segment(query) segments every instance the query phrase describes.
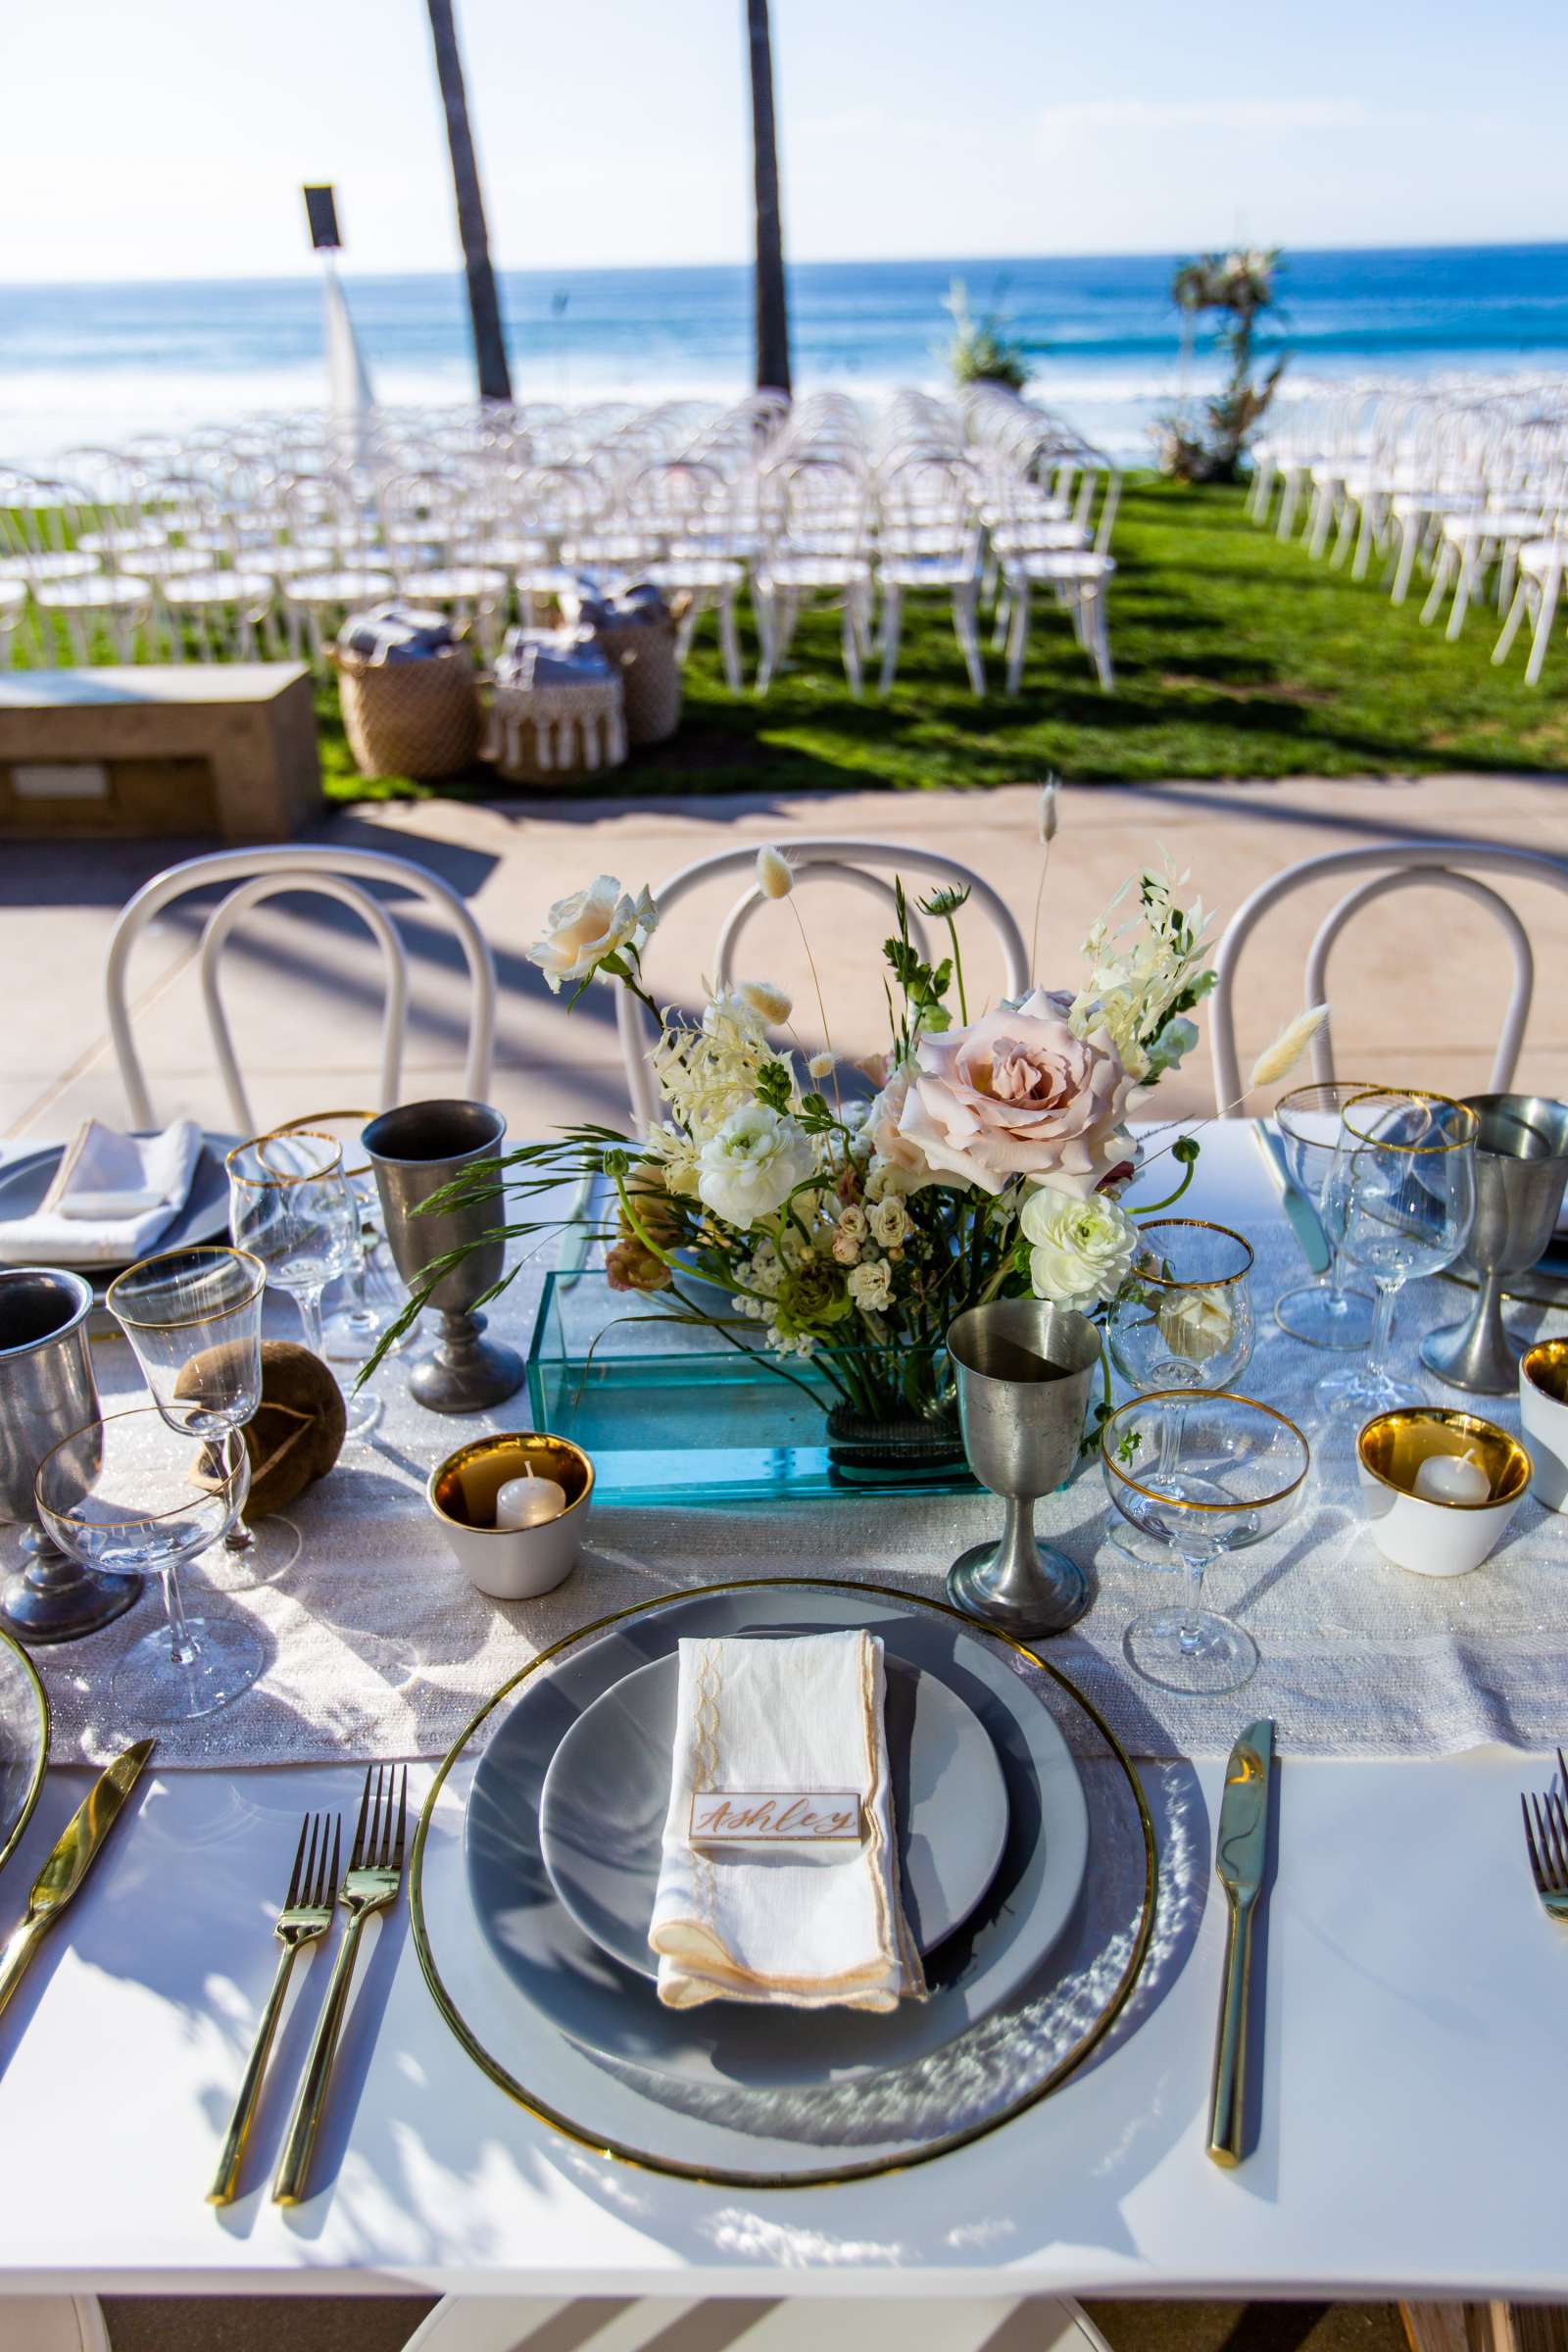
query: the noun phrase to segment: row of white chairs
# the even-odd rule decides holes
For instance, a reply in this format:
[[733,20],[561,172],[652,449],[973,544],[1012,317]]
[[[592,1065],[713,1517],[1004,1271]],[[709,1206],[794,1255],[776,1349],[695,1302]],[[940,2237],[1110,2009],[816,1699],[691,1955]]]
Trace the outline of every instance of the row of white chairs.
[[1294,406],[1256,450],[1250,505],[1253,517],[1289,540],[1299,524],[1308,553],[1364,579],[1379,555],[1387,560],[1391,601],[1403,604],[1420,569],[1429,581],[1420,618],[1432,625],[1447,604],[1446,638],[1456,641],[1473,607],[1490,598],[1501,619],[1493,662],[1504,664],[1523,626],[1530,624],[1525,682],[1538,683],[1547,655],[1568,561],[1568,380],[1482,382],[1465,378],[1409,385],[1354,385]]

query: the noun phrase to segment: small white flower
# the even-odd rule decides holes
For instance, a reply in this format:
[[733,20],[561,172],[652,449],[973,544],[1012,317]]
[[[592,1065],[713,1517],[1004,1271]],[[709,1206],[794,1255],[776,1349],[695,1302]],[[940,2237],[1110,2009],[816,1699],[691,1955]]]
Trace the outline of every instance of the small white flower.
[[851,1237],[858,1244],[863,1242],[869,1228],[866,1211],[856,1203],[850,1203],[840,1211],[837,1222],[838,1229]]
[[1140,1244],[1139,1229],[1114,1200],[1099,1192],[1084,1198],[1043,1186],[1031,1194],[1020,1216],[1021,1230],[1031,1245],[1031,1279],[1035,1295],[1053,1303],[1084,1312],[1114,1298],[1127,1278]]
[[584,982],[596,972],[606,957],[628,948],[640,949],[658,923],[658,907],[645,887],[634,902],[614,877],[601,876],[590,886],[555,903],[549,910],[546,935],[525,952],[544,973],[552,992],[559,993],[564,982]]
[[868,1221],[871,1235],[880,1246],[887,1249],[901,1245],[912,1229],[912,1221],[903,1200],[895,1194],[889,1194],[878,1200],[870,1210]]
[[796,1186],[811,1175],[814,1163],[810,1143],[794,1119],[755,1102],[732,1112],[703,1147],[699,1160],[698,1192],[706,1206],[725,1222],[743,1231],[779,1210]]
[[831,1252],[836,1262],[847,1267],[854,1267],[860,1257],[861,1242],[855,1236],[841,1228],[834,1232],[831,1244]]
[[765,897],[775,900],[786,898],[793,890],[793,872],[786,858],[775,846],[767,845],[759,850],[756,862],[758,884]]
[[835,1067],[835,1057],[832,1053],[825,1052],[810,1057],[807,1064],[808,1074],[813,1080],[822,1081],[830,1077]]
[[746,1005],[764,1022],[781,1025],[790,1020],[794,1003],[787,993],[768,982],[757,981],[743,981],[738,986],[737,993]]
[[863,1313],[879,1312],[892,1301],[892,1267],[884,1260],[861,1263],[853,1268],[848,1279],[848,1289],[854,1304]]
[[1168,1291],[1155,1312],[1155,1322],[1162,1339],[1174,1356],[1198,1364],[1205,1362],[1229,1347],[1234,1329],[1234,1315],[1225,1286],[1214,1286]]

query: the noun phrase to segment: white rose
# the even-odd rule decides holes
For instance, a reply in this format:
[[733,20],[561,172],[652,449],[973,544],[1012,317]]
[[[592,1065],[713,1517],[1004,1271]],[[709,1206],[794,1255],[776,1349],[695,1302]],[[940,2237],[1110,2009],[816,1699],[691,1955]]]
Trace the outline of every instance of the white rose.
[[722,1220],[744,1231],[778,1210],[796,1187],[812,1173],[814,1163],[811,1145],[795,1120],[760,1103],[750,1103],[731,1113],[703,1147],[699,1159],[698,1194],[706,1205]]
[[1084,1312],[1114,1298],[1126,1280],[1141,1243],[1140,1231],[1115,1200],[1101,1193],[1082,1197],[1043,1186],[1031,1194],[1019,1218],[1022,1232],[1031,1245],[1031,1277],[1035,1295],[1051,1302]]
[[877,1201],[871,1208],[868,1221],[872,1237],[883,1248],[894,1248],[903,1243],[911,1230],[912,1222],[902,1199],[895,1194],[889,1194]]
[[1203,1363],[1229,1347],[1234,1329],[1234,1313],[1224,1286],[1206,1286],[1196,1289],[1180,1289],[1167,1293],[1155,1312],[1155,1324],[1171,1354],[1194,1363]]
[[892,1301],[892,1267],[884,1260],[858,1264],[848,1276],[848,1289],[853,1302],[861,1312],[870,1313],[881,1311]]
[[606,957],[630,946],[641,947],[657,925],[658,908],[646,887],[634,902],[614,877],[601,876],[589,887],[556,903],[549,910],[547,934],[525,952],[544,973],[552,992],[559,993],[564,983],[588,981]]

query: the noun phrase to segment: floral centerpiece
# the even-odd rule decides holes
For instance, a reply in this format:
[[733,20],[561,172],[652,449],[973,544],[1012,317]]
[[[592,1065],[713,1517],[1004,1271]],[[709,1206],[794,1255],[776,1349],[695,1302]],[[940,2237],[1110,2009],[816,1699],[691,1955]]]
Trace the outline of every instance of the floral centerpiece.
[[[659,1006],[643,980],[643,955],[659,918],[656,901],[606,876],[555,906],[531,956],[556,993],[606,983],[630,990],[659,1022],[651,1065],[664,1114],[641,1136],[584,1123],[468,1173],[448,1195],[485,1193],[552,1212],[508,1223],[512,1240],[555,1231],[563,1182],[593,1180],[611,1206],[594,1221],[611,1285],[634,1311],[704,1325],[830,1402],[829,1435],[862,1449],[910,1425],[951,1449],[958,1443],[944,1335],[962,1308],[1028,1293],[1091,1314],[1122,1293],[1139,1248],[1139,1224],[1119,1197],[1142,1163],[1168,1153],[1175,1187],[1136,1215],[1166,1209],[1190,1183],[1199,1146],[1190,1134],[1135,1143],[1128,1118],[1198,1042],[1193,1014],[1212,985],[1202,906],[1186,899],[1186,875],[1145,872],[1088,931],[1076,986],[1033,987],[1017,1001],[974,1011],[968,999],[959,919],[969,892],[946,887],[917,902],[921,915],[945,928],[950,951],[931,963],[916,945],[903,885],[895,883],[896,931],[884,944],[891,1038],[885,1057],[853,1067],[794,1041],[790,998],[765,981],[712,993],[698,1016]],[[794,878],[786,856],[770,847],[758,854],[759,886],[769,899],[790,899]],[[1055,829],[1055,787],[1045,787],[1040,808],[1043,861]],[[450,1261],[428,1268],[427,1289]]]

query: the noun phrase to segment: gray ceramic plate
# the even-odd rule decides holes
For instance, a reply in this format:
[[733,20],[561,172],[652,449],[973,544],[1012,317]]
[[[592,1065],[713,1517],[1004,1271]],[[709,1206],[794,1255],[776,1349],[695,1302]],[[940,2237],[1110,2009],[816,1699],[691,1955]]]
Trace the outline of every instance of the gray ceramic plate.
[[[595,1702],[566,1733],[546,1775],[540,1808],[540,1839],[546,1870],[563,1904],[593,1940],[625,1965],[652,1979],[658,1966],[647,1940],[658,1884],[677,1711],[679,1664],[674,1656],[634,1671]],[[892,1658],[888,1663],[885,1714],[906,1917],[921,1954],[929,1954],[975,1910],[997,1871],[1007,1838],[1007,1797],[1001,1768],[986,1733],[970,1709],[938,1678]]]
[[[776,1593],[742,1588],[660,1609],[613,1629],[522,1691],[498,1723],[474,1774],[465,1819],[465,1872],[481,1936],[517,1997],[514,2044],[523,2049],[544,2024],[603,2060],[696,2085],[770,2087],[855,2081],[925,2057],[1008,2001],[1035,1978],[1075,1911],[1087,1865],[1090,1817],[1067,1740],[1039,1696],[990,1647],[944,1616],[868,1606],[862,1597],[827,1587]],[[662,2007],[649,1982],[603,1951],[564,1910],[551,1884],[540,1845],[539,1810],[545,1777],[562,1739],[597,1698],[651,1658],[671,1656],[681,1636],[783,1635],[860,1625],[880,1636],[888,1655],[940,1678],[979,1719],[1002,1765],[1008,1804],[1007,1839],[1000,1866],[975,1913],[932,1957],[929,1998],[882,2016],[841,2010],[808,2013],[720,2002],[681,2011]]]
[[[198,1157],[186,1202],[154,1245],[159,1252],[215,1241],[226,1235],[228,1227],[228,1190],[223,1155],[240,1138],[208,1134]],[[12,1221],[33,1214],[43,1200],[66,1147],[57,1145],[16,1156],[0,1168],[0,1265],[26,1262],[9,1244],[5,1226]],[[122,1269],[107,1262],[102,1265],[81,1265],[73,1269],[88,1276],[112,1274]]]
[[21,1836],[33,1809],[42,1783],[49,1740],[48,1704],[36,1671],[20,1644],[0,1629],[0,1865],[5,1862]]

